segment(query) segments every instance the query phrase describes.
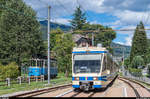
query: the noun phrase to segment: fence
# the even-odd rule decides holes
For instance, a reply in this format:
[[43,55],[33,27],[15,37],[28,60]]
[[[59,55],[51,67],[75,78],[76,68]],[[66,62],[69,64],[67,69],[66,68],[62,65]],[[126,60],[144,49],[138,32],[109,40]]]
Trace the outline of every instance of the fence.
[[137,77],[133,76],[130,72],[129,74],[129,71],[125,70],[123,72],[123,76],[127,77],[125,78],[130,78],[136,80],[150,84],[150,78],[143,76],[139,77],[141,76]]
[[11,86],[13,84],[20,84],[20,85],[24,83],[28,83],[30,86],[30,83],[34,81],[38,82],[39,81],[44,82],[44,75],[40,75],[42,76],[38,76],[30,77],[31,76],[27,77],[21,77],[21,76],[17,78],[14,79],[6,78],[6,80],[1,80],[0,82],[0,86]]

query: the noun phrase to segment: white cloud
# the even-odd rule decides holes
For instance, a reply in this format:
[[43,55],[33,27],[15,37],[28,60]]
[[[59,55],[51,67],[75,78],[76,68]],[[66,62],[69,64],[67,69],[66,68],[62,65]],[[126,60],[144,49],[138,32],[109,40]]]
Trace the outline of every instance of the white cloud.
[[[24,0],[28,5],[32,6],[32,8],[36,10],[39,17],[47,17],[47,11],[46,4],[52,5],[51,6],[51,17],[54,18],[59,18],[63,16],[68,16],[72,15],[75,9],[78,4],[79,3],[84,10],[87,11],[92,11],[98,13],[109,13],[119,18],[113,25],[128,25],[130,24],[135,25],[141,21],[141,20],[145,22],[148,17],[148,13],[150,14],[150,12],[149,12],[145,12],[145,9],[147,9],[147,11],[149,11],[150,7],[150,1],[148,0],[129,0]],[[150,20],[146,23],[149,23],[150,25]],[[79,2],[77,4],[77,1]],[[96,22],[99,23],[101,22]]]
[[[127,45],[127,46],[131,46],[132,45],[132,41],[134,33],[134,31],[120,31],[116,33],[123,34],[128,34],[127,38],[126,36],[125,38],[125,42],[123,43],[124,42],[120,42],[120,44]],[[120,29],[135,29],[135,26],[131,26],[129,27],[125,27]],[[149,40],[150,38],[150,31],[146,31],[147,37]],[[144,28],[149,28],[147,26]]]
[[56,23],[65,24],[69,24],[69,22],[70,24],[69,19],[61,18],[55,18],[57,19],[52,19],[51,21]]
[[89,23],[91,24],[101,24],[97,21],[93,21],[91,22]]
[[131,46],[132,45],[132,41],[133,35],[128,35],[128,37],[125,37],[125,42],[120,41],[116,41],[114,42],[122,45]]
[[150,24],[150,20],[148,20],[148,22],[146,22],[147,20],[148,15],[148,11],[147,13],[143,12],[136,12],[125,10],[126,11],[121,11],[114,14],[116,16],[120,19],[121,23],[125,25],[136,25],[141,21],[148,23]]
[[130,35],[124,39],[126,40],[125,45],[131,46],[132,45],[132,41],[133,35]]
[[[111,22],[103,23],[103,25],[111,26],[114,29],[127,29],[125,28],[132,29],[130,28],[135,29],[135,27],[141,20],[145,23],[150,24],[150,20],[148,20],[148,16],[150,19],[150,12],[148,12],[150,8],[150,2],[147,0],[143,0],[143,2],[141,2],[141,0],[113,0],[109,1],[111,0],[23,0],[36,11],[38,17],[46,18],[47,16],[47,8],[46,4],[52,5],[51,6],[51,19],[55,22],[65,24],[69,24],[69,18],[61,18],[64,16],[68,16],[72,15],[76,7],[77,6],[78,6],[78,3],[80,4],[83,10],[84,9],[86,11],[92,11],[98,13],[107,13],[112,14],[112,15],[117,17],[119,19],[114,22]],[[117,31],[117,33],[124,34],[124,33],[126,34],[133,35],[134,31]],[[89,23],[93,24],[99,24],[102,23],[96,20],[95,20]],[[147,35],[150,39],[150,33],[149,33]],[[147,9],[147,12],[146,12],[142,9]],[[139,5],[141,6],[138,6]]]
[[121,45],[124,45],[124,43],[122,42],[114,42]]

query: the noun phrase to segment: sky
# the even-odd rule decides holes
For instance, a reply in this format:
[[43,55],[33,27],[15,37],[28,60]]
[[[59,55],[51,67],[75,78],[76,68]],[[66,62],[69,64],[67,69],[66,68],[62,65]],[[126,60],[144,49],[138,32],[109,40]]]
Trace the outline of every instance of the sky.
[[[146,29],[149,29],[150,27],[150,0],[24,0],[25,3],[30,6],[36,11],[37,15],[38,18],[39,16],[39,20],[42,20],[43,18],[47,18],[47,6],[50,5],[51,7],[50,16],[51,14],[51,21],[63,24],[70,25],[69,19],[70,21],[72,18],[72,16],[77,6],[81,5],[81,10],[86,13],[86,15],[87,21],[91,23],[92,24],[101,24],[105,26],[109,26],[113,28],[114,29],[135,29],[137,24],[141,21],[144,23]],[[114,42],[125,45],[131,46],[132,42],[132,38],[134,34],[134,31],[116,31],[117,35],[116,39],[113,40],[113,43]],[[150,39],[150,31],[146,31],[148,39],[149,37]]]

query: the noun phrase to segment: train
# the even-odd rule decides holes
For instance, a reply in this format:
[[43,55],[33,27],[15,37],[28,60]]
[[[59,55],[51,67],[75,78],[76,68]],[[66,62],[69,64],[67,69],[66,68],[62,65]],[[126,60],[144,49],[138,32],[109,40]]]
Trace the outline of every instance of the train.
[[94,89],[102,89],[106,88],[111,81],[116,78],[118,73],[117,73],[119,69],[118,68],[118,64],[114,61],[113,60],[112,56],[108,51],[106,48],[97,46],[98,47],[74,47],[72,53],[72,86],[75,90],[77,89],[86,91]]
[[[48,71],[47,60],[45,59],[30,59],[30,66],[28,68],[28,72],[29,70],[28,75],[28,76],[33,77],[38,76],[36,77],[43,75],[44,75],[44,77],[46,80],[48,76],[46,75],[48,75]],[[57,69],[58,71],[57,67],[57,63],[55,59],[51,59],[50,62],[50,76],[51,78],[55,78],[57,76],[58,72]]]

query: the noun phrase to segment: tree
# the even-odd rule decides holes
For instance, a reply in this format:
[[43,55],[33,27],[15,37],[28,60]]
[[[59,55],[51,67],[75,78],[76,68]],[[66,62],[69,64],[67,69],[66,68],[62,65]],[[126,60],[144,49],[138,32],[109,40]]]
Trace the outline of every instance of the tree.
[[83,26],[86,22],[85,12],[84,14],[81,10],[81,7],[79,7],[81,6],[77,7],[74,14],[73,15],[74,18],[70,21],[72,26],[74,30],[78,30],[82,29]]
[[9,63],[8,65],[4,66],[0,65],[0,80],[5,80],[7,78],[13,78],[11,79],[16,78],[19,76],[19,72],[17,64],[13,62]]
[[139,55],[140,57],[141,55],[144,60],[145,65],[146,63],[146,57],[148,45],[147,42],[147,38],[146,33],[144,29],[144,26],[142,22],[141,21],[139,25],[137,25],[137,26],[133,37],[131,50],[130,57],[130,61],[131,63],[134,57]]
[[[89,37],[93,37],[91,35],[92,31],[100,31],[98,33],[94,33],[94,43],[96,46],[99,42],[100,43],[104,46],[102,47],[106,47],[110,52],[111,54],[112,52],[112,48],[110,48],[110,43],[111,45],[112,40],[116,38],[116,32],[113,31],[112,28],[101,26],[103,25],[97,24],[91,24],[87,23],[83,26],[82,30],[88,31],[89,29],[91,32],[90,34],[89,32]],[[86,35],[86,31],[85,33],[82,34],[85,35]]]
[[11,1],[7,1],[5,5],[5,10],[3,10],[0,19],[0,59],[3,59],[2,63],[5,64],[7,64],[13,61],[15,61],[19,67],[20,70],[22,68],[20,67],[22,63],[27,61],[31,58],[40,58],[46,51],[42,38],[42,34],[40,31],[40,25],[36,18],[36,14],[31,7],[27,6],[22,0],[9,0]]
[[148,77],[150,77],[150,63],[147,68],[148,72]]
[[142,57],[140,56],[135,56],[132,61],[131,63],[131,67],[134,68],[138,69],[139,66],[143,66],[144,65],[144,61]]
[[55,47],[57,38],[57,35],[63,34],[63,31],[59,28],[56,29],[51,31],[50,36],[50,43],[51,41],[50,48],[51,50]]
[[150,39],[146,39],[148,40],[148,48],[146,57],[147,61],[146,59],[148,65],[149,63],[150,65]]
[[[111,54],[112,52],[112,47],[111,49],[110,45],[112,42],[112,40],[116,38],[116,32],[112,31],[112,28],[110,28],[106,27],[104,30],[104,32],[100,30],[100,33],[96,34],[95,37],[95,44],[102,43],[103,46],[107,48],[110,52]],[[106,30],[106,31],[105,32],[105,30]]]
[[58,71],[60,72],[64,72],[66,77],[68,77],[69,73],[71,70],[72,64],[71,66],[72,60],[71,62],[72,56],[71,52],[72,53],[73,46],[75,45],[72,39],[72,35],[71,34],[67,34],[61,33],[63,34],[57,34],[56,39],[56,44],[53,49],[53,50],[56,54],[56,57],[58,65]]
[[146,63],[149,64],[150,64],[150,47],[149,45],[147,52],[146,59]]
[[126,69],[130,66],[130,58],[129,57],[124,60],[124,64]]
[[[3,9],[4,11],[4,5],[5,7],[6,1],[5,0],[0,0],[0,16],[1,16]],[[8,0],[7,1],[11,1],[9,0]]]

